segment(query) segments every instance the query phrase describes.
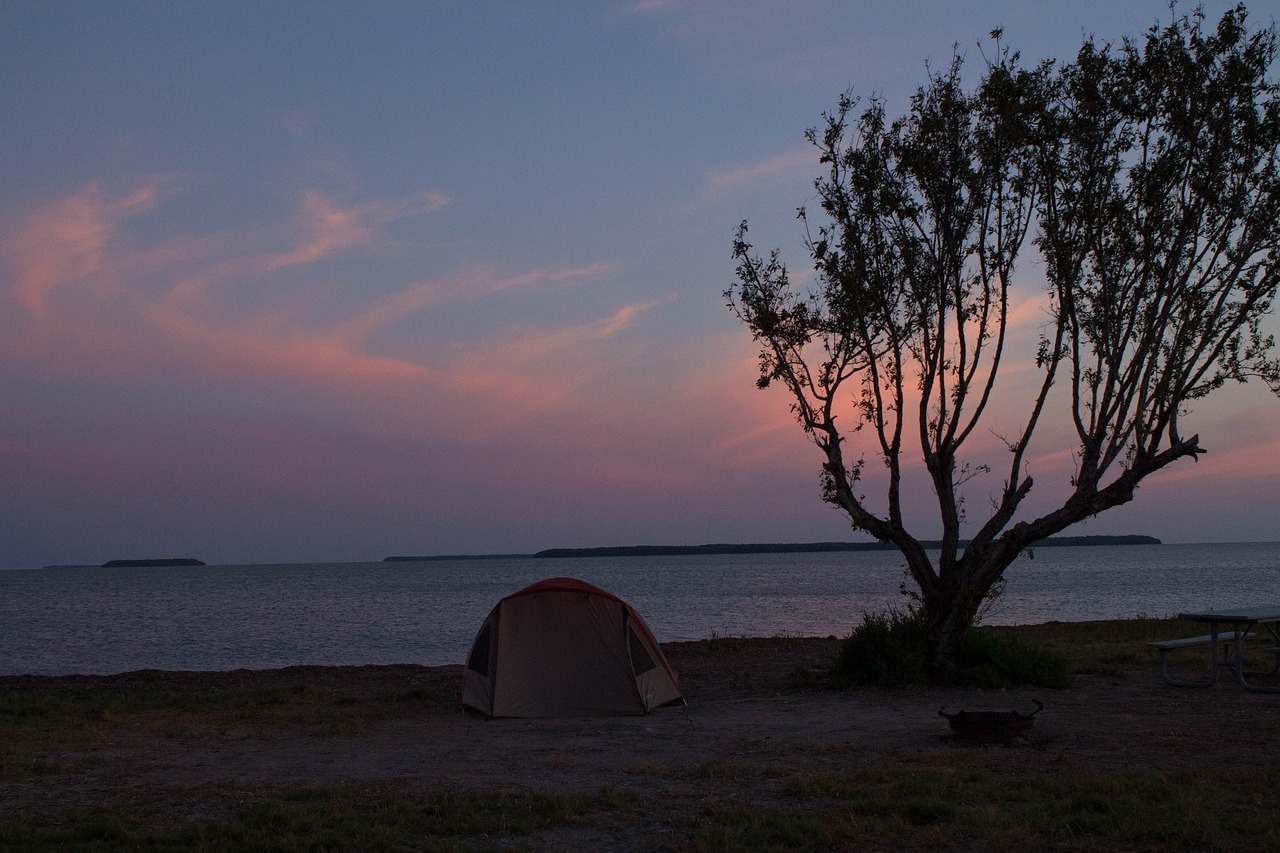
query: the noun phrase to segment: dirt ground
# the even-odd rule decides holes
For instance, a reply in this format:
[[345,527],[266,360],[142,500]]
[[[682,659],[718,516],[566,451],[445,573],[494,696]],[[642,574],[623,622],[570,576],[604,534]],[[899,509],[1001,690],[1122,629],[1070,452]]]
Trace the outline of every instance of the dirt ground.
[[[230,707],[188,712],[171,708],[114,713],[94,722],[83,737],[59,738],[23,757],[42,766],[41,772],[0,778],[0,818],[30,809],[49,813],[143,799],[170,800],[190,818],[225,807],[225,799],[191,796],[191,791],[246,791],[266,785],[358,786],[393,783],[417,787],[578,792],[663,785],[662,795],[683,801],[711,795],[750,799],[769,795],[733,778],[733,769],[778,765],[819,770],[888,758],[967,749],[998,750],[1009,764],[1065,762],[1076,768],[1225,769],[1274,764],[1280,757],[1280,696],[1246,693],[1230,682],[1202,691],[1165,686],[1156,665],[1115,678],[1077,676],[1071,689],[996,691],[932,687],[841,691],[803,686],[796,673],[826,667],[835,651],[834,639],[792,639],[743,642],[709,640],[666,647],[689,704],[641,717],[541,720],[485,720],[459,710],[461,667],[300,667],[262,672],[186,673],[144,672],[104,677],[0,677],[0,691],[152,689],[163,692],[236,696],[279,695],[279,702],[246,712]],[[958,744],[938,709],[1031,709],[1033,697],[1045,704],[1030,734],[1008,746],[976,747]],[[730,768],[724,775],[682,771],[710,766]],[[642,833],[634,837],[634,850],[649,846]]]

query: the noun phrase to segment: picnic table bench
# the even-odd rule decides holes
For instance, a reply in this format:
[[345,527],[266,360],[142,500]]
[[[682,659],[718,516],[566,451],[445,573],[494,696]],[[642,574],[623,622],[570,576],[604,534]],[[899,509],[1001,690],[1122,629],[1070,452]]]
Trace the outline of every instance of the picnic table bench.
[[[1258,676],[1274,676],[1280,673],[1280,604],[1178,614],[1181,620],[1206,623],[1211,627],[1208,635],[1152,642],[1148,644],[1159,652],[1162,676],[1169,685],[1188,687],[1209,687],[1216,684],[1221,670],[1225,669],[1235,673],[1238,682],[1246,690],[1257,692],[1280,693],[1280,684],[1261,684],[1249,679]],[[1171,675],[1167,666],[1167,655],[1173,651],[1203,646],[1208,646],[1209,662],[1209,674],[1203,679],[1192,680]],[[1276,645],[1263,651],[1276,657],[1271,670],[1245,670],[1243,660],[1243,642],[1259,626],[1265,627]]]

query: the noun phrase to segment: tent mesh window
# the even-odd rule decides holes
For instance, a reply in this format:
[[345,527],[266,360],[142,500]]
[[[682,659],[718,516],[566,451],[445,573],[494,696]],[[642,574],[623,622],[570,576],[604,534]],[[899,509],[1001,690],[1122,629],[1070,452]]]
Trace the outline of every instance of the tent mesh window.
[[468,668],[487,678],[489,674],[490,641],[491,625],[486,625],[477,638],[473,646],[472,652],[468,661]]
[[628,637],[629,651],[634,675],[639,676],[657,667],[657,665],[649,654],[634,630],[629,628]]

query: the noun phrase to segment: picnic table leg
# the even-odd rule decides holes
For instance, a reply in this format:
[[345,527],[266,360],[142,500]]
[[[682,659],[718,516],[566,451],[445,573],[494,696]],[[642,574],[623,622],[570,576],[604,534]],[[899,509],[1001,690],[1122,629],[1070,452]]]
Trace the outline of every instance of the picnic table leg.
[[[1221,636],[1218,623],[1213,621],[1210,632],[1213,639],[1210,650],[1212,660],[1211,673],[1212,681],[1216,684],[1221,666],[1238,671],[1238,668],[1233,666],[1233,658],[1238,660],[1238,645],[1232,647],[1232,641]],[[1238,643],[1239,637],[1233,630],[1232,640]]]
[[[1202,680],[1192,680],[1172,675],[1169,671],[1167,663],[1168,654],[1175,649],[1167,647],[1159,647],[1160,670],[1165,682],[1171,686],[1202,689],[1214,686],[1218,680],[1220,665],[1230,665],[1230,650],[1227,637],[1220,637],[1216,623],[1211,624],[1211,641],[1208,649],[1210,669],[1208,677]],[[1223,644],[1220,652],[1219,643]]]
[[1280,674],[1280,623],[1269,622],[1263,623],[1271,636],[1272,648],[1268,649],[1268,652],[1273,654],[1274,660],[1271,669],[1253,672],[1249,674],[1268,676],[1272,676]]
[[[1271,670],[1253,671],[1246,671],[1243,666],[1242,645],[1244,639],[1252,625],[1246,625],[1243,631],[1237,634],[1234,644],[1233,654],[1235,662],[1234,667],[1240,686],[1247,691],[1265,693],[1280,693],[1280,684],[1272,685],[1262,685],[1249,682],[1245,676],[1263,676],[1274,675],[1280,671],[1280,653],[1276,653],[1276,660]],[[1275,640],[1280,644],[1280,635],[1274,625],[1267,623],[1267,627]]]

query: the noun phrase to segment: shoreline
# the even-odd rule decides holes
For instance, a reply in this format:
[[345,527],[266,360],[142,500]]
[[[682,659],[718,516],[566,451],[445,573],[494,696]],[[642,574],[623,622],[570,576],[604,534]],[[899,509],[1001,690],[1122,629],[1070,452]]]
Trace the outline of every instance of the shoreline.
[[[145,666],[108,672],[77,671],[54,673],[28,672],[0,672],[0,690],[6,679],[55,679],[96,678],[105,679],[144,673],[171,675],[213,675],[236,672],[269,673],[303,669],[336,669],[343,670],[385,667],[419,667],[425,669],[461,669],[465,664],[465,653],[461,660],[442,663],[435,663],[399,660],[395,661],[349,663],[289,663],[276,666],[263,666],[247,665],[200,669]],[[807,634],[759,635],[734,634],[721,636],[713,634],[697,640],[678,640],[658,643],[664,650],[699,647],[703,644],[723,641],[763,643],[793,641],[801,643],[838,643],[844,637],[833,634]],[[1066,625],[1094,625],[1127,620],[1051,620],[1043,623],[985,626],[1000,631],[1034,631],[1045,626]]]
[[[229,673],[281,673],[293,670],[352,670],[366,668],[415,667],[430,670],[455,668],[460,672],[465,663],[465,653],[460,660],[442,663],[433,663],[401,660],[393,661],[346,663],[289,663],[278,665],[257,666],[252,664],[202,669],[144,666],[107,672],[76,671],[53,673],[29,672],[0,672],[0,690],[7,679],[108,679],[141,674],[211,676]],[[848,635],[812,634],[751,635],[742,634],[712,635],[700,639],[659,642],[664,651],[700,647],[721,642],[761,643],[766,644],[793,641],[797,643],[837,644]],[[1078,626],[1082,628],[1132,622],[1150,622],[1176,624],[1176,616],[1141,616],[1134,619],[1104,619],[1058,620],[1012,625],[985,625],[981,627],[999,632],[1010,632],[1034,635],[1038,632],[1051,631],[1063,627]],[[1173,628],[1169,630],[1198,630],[1193,626],[1183,629]]]

